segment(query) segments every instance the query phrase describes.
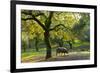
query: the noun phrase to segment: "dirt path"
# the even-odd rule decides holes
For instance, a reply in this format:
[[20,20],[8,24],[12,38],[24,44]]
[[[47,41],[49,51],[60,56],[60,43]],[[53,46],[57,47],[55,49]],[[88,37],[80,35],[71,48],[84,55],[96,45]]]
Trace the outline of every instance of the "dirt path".
[[83,52],[79,53],[75,52],[74,53],[70,53],[64,56],[65,55],[54,56],[51,58],[47,60],[45,60],[45,57],[41,56],[37,57],[33,57],[27,58],[22,61],[23,63],[30,62],[40,62],[47,61],[45,62],[54,61],[63,61],[76,60],[88,60],[90,57],[89,53],[81,53]]
[[45,59],[45,57],[41,56],[34,56],[26,58],[21,61],[23,63],[33,62],[37,62],[41,61]]

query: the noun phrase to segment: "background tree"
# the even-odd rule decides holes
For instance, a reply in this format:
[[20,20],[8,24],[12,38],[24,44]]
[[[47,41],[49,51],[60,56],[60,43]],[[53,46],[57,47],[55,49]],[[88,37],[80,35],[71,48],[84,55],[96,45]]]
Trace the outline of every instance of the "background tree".
[[86,39],[90,40],[89,39],[90,35],[89,37],[90,33],[90,14],[88,13],[78,13],[80,14],[80,18],[78,23],[76,23],[72,29],[73,34],[79,39],[81,40]]

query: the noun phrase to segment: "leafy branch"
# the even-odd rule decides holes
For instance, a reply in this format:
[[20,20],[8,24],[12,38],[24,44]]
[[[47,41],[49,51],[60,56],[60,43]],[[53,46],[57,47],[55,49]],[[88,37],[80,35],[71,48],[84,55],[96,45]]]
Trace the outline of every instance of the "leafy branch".
[[[35,17],[36,16],[32,14],[32,11],[26,12],[23,11],[22,13],[26,15],[30,15],[32,17],[30,18],[24,18],[26,19],[22,18],[21,19],[26,21],[27,20],[33,20],[37,22],[44,30],[47,30],[45,26]],[[38,14],[37,16],[39,16]]]
[[67,27],[62,24],[59,24],[50,29],[50,31],[54,30],[59,27],[62,26],[65,28]]

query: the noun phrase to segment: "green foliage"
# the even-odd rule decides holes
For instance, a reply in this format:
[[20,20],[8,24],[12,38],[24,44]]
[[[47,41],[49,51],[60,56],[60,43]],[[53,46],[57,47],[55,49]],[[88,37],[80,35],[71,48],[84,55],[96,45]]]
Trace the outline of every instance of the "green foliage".
[[[30,42],[30,40],[35,41],[36,44],[38,44],[39,42],[43,42],[41,43],[50,51],[52,45],[51,44],[52,40],[53,41],[61,45],[62,46],[67,44],[65,42],[69,43],[70,47],[74,47],[75,46],[74,44],[78,42],[84,41],[85,42],[90,42],[90,14],[88,13],[72,12],[67,12],[63,11],[65,12],[51,11],[47,11],[31,10],[21,10],[21,32],[22,36],[21,39],[23,44],[22,44],[22,48],[26,48],[25,47],[28,49],[31,48],[27,45],[32,44],[33,44],[34,47],[35,45],[33,42]],[[37,43],[36,43],[35,38],[38,41]],[[45,39],[46,41],[43,40]],[[45,45],[44,43],[45,41]],[[34,48],[33,46],[32,48]],[[37,46],[39,45],[36,45]]]

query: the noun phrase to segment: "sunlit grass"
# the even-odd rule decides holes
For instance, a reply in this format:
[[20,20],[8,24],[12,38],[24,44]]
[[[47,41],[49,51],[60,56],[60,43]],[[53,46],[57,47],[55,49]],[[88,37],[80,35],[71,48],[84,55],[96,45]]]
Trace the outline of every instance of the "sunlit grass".
[[[32,59],[36,58],[41,57],[45,58],[46,54],[46,48],[40,48],[38,52],[37,53],[34,48],[34,50],[32,49],[29,50],[31,51],[22,52],[21,55],[21,60],[23,61],[28,60],[32,60],[30,61],[34,62]],[[70,56],[73,55],[78,55],[76,56],[80,55],[82,56],[89,57],[90,56],[90,52],[88,51],[71,51],[73,52],[69,52],[68,56],[69,54]],[[57,57],[56,54],[56,49],[52,49],[52,58],[56,58]],[[43,58],[43,60],[44,60],[44,59]],[[51,58],[51,60],[52,60],[52,59]]]
[[45,48],[42,48],[38,50],[40,51],[37,52],[33,49],[28,50],[30,51],[22,52],[21,55],[22,57],[26,57],[31,55],[34,56],[42,56],[40,55],[44,56],[45,52]]

